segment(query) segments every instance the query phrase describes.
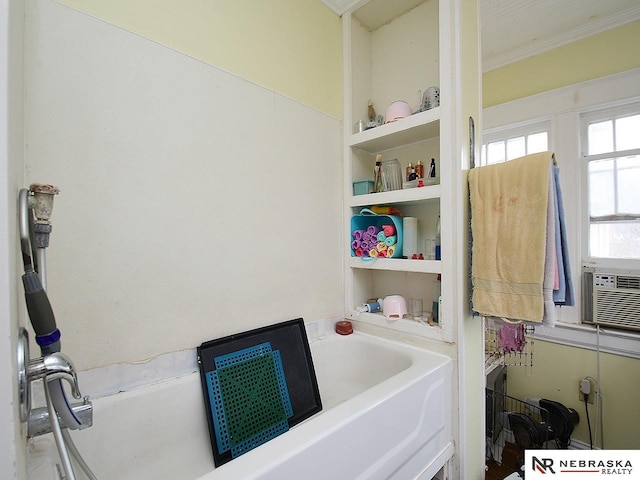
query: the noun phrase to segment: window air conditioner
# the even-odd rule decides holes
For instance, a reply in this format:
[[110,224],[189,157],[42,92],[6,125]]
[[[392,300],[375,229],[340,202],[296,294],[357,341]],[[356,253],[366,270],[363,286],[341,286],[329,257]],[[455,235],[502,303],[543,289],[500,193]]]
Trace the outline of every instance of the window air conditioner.
[[598,325],[621,328],[640,331],[640,275],[634,275],[593,272],[593,323]]

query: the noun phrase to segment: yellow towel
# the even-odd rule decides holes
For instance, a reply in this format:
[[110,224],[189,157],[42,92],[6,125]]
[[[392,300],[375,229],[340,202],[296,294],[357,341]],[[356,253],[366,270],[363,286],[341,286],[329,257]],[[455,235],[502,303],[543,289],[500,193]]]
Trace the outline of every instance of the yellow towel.
[[473,310],[483,315],[530,321],[541,322],[544,315],[543,287],[545,271],[545,259],[550,176],[555,157],[552,151],[530,155],[499,164],[472,169],[469,174],[472,219],[471,223],[473,240],[472,251]]

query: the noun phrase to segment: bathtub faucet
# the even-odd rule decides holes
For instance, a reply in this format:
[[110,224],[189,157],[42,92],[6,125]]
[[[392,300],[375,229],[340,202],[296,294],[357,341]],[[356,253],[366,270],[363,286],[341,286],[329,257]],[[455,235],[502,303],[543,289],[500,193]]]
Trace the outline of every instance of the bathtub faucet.
[[36,359],[30,360],[27,371],[27,378],[31,381],[39,379],[43,379],[48,382],[53,380],[62,379],[67,381],[71,386],[73,396],[77,399],[83,398],[79,390],[78,380],[75,368],[69,357],[59,351]]
[[[73,363],[67,355],[57,352],[35,359],[29,360],[26,370],[26,378],[28,382],[41,379],[45,382],[49,382],[57,380],[66,380],[71,386],[73,397],[77,399],[82,399],[82,402],[69,406],[72,415],[80,420],[80,429],[89,428],[93,423],[93,409],[88,397],[83,397],[80,392],[78,382],[77,374]],[[50,416],[47,408],[39,408],[29,409],[27,435],[31,438],[52,432]],[[60,418],[61,428],[68,427],[64,421],[64,418]]]

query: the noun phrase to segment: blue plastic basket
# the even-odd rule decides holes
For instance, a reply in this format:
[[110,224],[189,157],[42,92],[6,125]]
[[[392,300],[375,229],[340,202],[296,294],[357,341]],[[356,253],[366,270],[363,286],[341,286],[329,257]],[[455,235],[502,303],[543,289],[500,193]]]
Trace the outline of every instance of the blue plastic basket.
[[373,227],[372,231],[381,230],[384,225],[393,225],[395,229],[396,242],[392,254],[387,258],[397,258],[402,256],[402,244],[403,240],[402,227],[402,217],[395,215],[377,214],[369,209],[361,209],[359,214],[352,216],[351,221],[351,232],[350,243],[352,241],[351,256],[355,257],[360,256],[363,258],[373,258],[369,255],[357,255],[356,248],[354,248],[354,232],[363,231],[368,231],[369,227]]

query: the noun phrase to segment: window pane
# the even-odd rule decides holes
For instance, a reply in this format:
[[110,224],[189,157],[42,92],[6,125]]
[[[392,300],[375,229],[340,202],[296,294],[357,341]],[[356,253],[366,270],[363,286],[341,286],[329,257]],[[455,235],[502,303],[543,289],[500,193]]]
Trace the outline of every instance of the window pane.
[[613,151],[613,125],[611,120],[590,124],[588,127],[588,154],[592,155],[609,152]]
[[493,164],[505,161],[505,141],[499,141],[497,142],[493,142],[488,144],[487,154],[487,164]]
[[591,216],[611,215],[615,213],[614,184],[614,159],[593,161],[589,163],[589,212]]
[[527,153],[529,154],[547,151],[548,149],[548,145],[547,132],[542,132],[527,136]]
[[625,214],[640,214],[640,156],[633,156],[629,157],[617,158],[618,200],[618,213]]
[[506,145],[507,153],[507,160],[511,160],[526,155],[525,142],[524,136],[520,136],[522,137],[511,138],[507,140],[507,147]]
[[640,223],[636,222],[613,223],[590,224],[590,255],[595,257],[628,259],[636,259],[640,258]]
[[629,149],[640,148],[640,115],[627,116],[629,117],[620,118],[616,120],[616,151],[629,150]]

